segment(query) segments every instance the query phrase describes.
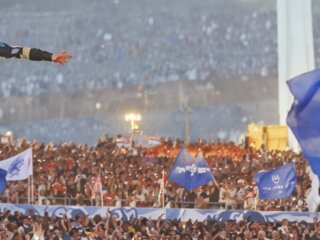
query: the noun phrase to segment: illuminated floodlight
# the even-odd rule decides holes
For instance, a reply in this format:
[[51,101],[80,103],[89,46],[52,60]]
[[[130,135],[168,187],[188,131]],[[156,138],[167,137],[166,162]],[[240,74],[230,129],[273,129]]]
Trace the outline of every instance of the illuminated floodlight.
[[139,127],[138,122],[141,121],[142,118],[140,114],[136,113],[129,113],[125,115],[125,120],[128,122],[130,122],[131,132],[132,133],[140,132],[139,131]]

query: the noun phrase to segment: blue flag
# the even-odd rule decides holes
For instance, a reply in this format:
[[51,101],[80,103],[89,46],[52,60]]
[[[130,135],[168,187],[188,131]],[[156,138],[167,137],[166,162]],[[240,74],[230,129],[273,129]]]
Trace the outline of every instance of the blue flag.
[[296,186],[296,181],[297,183],[296,176],[294,166],[292,163],[289,163],[270,171],[260,172],[256,174],[255,178],[257,182],[257,185],[259,189],[259,199],[278,199],[290,197]]
[[213,176],[206,162],[203,157],[202,153],[198,154],[197,158],[192,157],[189,153],[186,148],[183,147],[180,151],[169,174],[168,178],[169,180],[182,186],[189,191],[191,191],[196,188],[205,184],[213,180]]
[[287,82],[290,90],[294,97],[294,101],[287,117],[287,123],[298,141],[304,156],[308,161],[313,172],[320,177],[320,90],[319,92],[320,84],[320,69],[317,69],[300,75]]
[[6,181],[7,171],[3,169],[0,168],[0,192],[3,192],[5,190],[6,186]]

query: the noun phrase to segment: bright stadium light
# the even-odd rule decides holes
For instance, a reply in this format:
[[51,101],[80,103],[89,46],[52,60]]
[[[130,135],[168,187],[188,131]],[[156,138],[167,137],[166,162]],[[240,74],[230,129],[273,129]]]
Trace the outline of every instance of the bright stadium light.
[[11,131],[7,131],[5,135],[8,139],[8,143],[9,141],[11,143],[13,139],[13,132]]
[[96,109],[96,110],[100,110],[102,105],[101,104],[100,102],[96,102],[96,107],[95,105]]
[[13,137],[13,132],[9,131],[8,131],[4,134],[0,134],[0,143],[3,144],[8,144],[12,143]]
[[131,132],[132,133],[140,132],[139,131],[139,127],[138,122],[141,121],[141,115],[137,113],[129,113],[125,115],[125,120],[128,122],[130,122]]
[[6,136],[11,137],[12,136],[12,132],[11,131],[7,131],[6,134]]

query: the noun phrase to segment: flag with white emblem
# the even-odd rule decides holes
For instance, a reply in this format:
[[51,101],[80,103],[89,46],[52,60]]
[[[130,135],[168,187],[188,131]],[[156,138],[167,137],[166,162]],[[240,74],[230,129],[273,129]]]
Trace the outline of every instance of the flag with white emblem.
[[28,178],[29,176],[33,175],[33,169],[32,158],[33,160],[32,152],[32,148],[28,148],[28,149],[10,158],[3,160],[0,161],[0,168],[5,170],[6,172],[7,170],[6,180],[9,181],[23,180]]
[[208,165],[204,159],[202,152],[198,154],[197,158],[192,157],[189,153],[186,148],[183,147],[180,151],[169,174],[168,179],[173,182],[178,184],[190,191],[209,182],[213,180],[213,177]]
[[270,171],[266,171],[257,173],[255,177],[259,191],[259,199],[279,199],[286,198],[290,197],[296,186],[297,181],[294,166],[292,163],[288,163]]

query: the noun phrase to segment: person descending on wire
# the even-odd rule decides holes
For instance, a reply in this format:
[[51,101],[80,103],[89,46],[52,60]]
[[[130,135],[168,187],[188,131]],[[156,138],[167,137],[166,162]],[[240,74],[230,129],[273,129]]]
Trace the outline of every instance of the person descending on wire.
[[45,51],[35,48],[31,48],[12,46],[0,41],[0,58],[13,58],[26,59],[34,61],[51,61],[63,65],[67,63],[68,61],[72,56],[66,52],[61,52],[53,54],[49,52]]

